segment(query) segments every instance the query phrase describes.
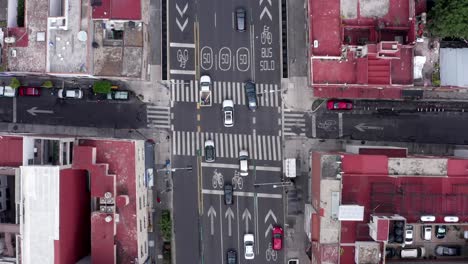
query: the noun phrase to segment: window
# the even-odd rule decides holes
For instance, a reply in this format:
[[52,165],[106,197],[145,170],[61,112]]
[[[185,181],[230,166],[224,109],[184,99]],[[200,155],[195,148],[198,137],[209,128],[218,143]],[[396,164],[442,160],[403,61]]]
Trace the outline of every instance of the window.
[[146,217],[144,217],[144,228],[146,228]]
[[143,230],[142,226],[142,222],[140,218],[140,232],[144,231]]
[[144,244],[145,254],[147,253],[147,243],[145,240]]
[[[146,201],[146,197],[147,196],[143,195],[143,204],[146,208],[147,204]],[[0,196],[1,198],[1,194]]]
[[140,196],[139,198],[139,208],[141,211],[142,207],[142,201]]

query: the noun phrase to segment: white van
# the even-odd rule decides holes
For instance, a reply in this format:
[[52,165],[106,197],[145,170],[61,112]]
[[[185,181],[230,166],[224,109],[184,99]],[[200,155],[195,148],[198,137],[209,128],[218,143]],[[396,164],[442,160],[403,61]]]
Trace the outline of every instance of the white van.
[[422,247],[418,247],[420,248],[405,248],[401,249],[400,257],[403,258],[420,258],[425,256],[425,249]]
[[10,86],[0,86],[0,97],[15,97],[16,95],[16,90],[14,89]]
[[422,229],[421,236],[423,240],[429,241],[431,240],[432,230],[432,226],[429,226],[426,225],[422,226]]

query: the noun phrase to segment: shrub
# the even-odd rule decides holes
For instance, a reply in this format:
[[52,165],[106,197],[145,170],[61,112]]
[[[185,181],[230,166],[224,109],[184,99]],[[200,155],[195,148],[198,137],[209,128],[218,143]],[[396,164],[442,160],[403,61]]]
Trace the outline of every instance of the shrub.
[[160,230],[162,238],[166,241],[170,241],[171,240],[172,230],[172,224],[170,212],[169,210],[163,210],[161,214],[161,217],[159,223]]
[[16,89],[21,86],[21,84],[19,80],[15,77],[14,76],[11,80],[10,85],[12,88]]
[[47,88],[52,88],[53,87],[53,83],[49,80],[47,81],[45,81],[42,85],[42,87]]
[[93,89],[94,93],[107,94],[111,91],[111,82],[107,81],[98,81],[93,84]]

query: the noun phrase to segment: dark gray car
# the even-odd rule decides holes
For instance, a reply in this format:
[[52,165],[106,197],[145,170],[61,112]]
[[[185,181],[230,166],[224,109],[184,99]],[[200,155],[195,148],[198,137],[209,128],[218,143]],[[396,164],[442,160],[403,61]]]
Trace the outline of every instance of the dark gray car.
[[236,20],[235,23],[236,29],[238,32],[242,32],[246,31],[246,10],[243,8],[237,8],[235,11],[236,15],[235,16]]
[[252,81],[248,81],[244,83],[245,92],[247,99],[248,108],[253,111],[255,111],[256,110],[258,105],[257,100],[256,87],[255,83],[251,82]]
[[233,249],[231,249],[227,251],[227,264],[237,264],[237,252]]
[[233,187],[230,183],[226,183],[224,186],[224,201],[226,205],[232,205],[233,203]]

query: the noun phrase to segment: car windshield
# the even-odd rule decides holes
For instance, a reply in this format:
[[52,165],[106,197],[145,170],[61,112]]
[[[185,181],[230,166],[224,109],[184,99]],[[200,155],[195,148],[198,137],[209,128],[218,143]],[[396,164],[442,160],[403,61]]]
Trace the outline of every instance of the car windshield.
[[206,151],[206,157],[211,158],[213,157],[214,153],[214,148],[210,146],[211,147],[207,147],[205,151]]
[[274,238],[281,238],[281,234],[277,234],[279,233],[275,234],[274,233]]

